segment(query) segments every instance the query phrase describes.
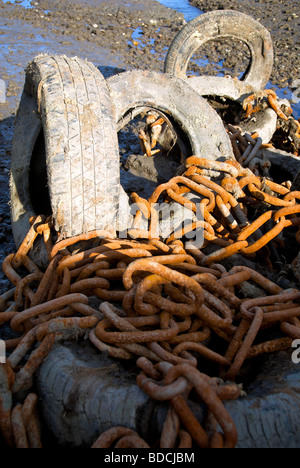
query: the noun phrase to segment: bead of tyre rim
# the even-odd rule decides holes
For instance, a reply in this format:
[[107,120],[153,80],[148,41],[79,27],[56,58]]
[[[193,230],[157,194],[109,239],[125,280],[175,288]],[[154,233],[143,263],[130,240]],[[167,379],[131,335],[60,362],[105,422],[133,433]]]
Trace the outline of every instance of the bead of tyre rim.
[[133,70],[110,77],[107,81],[114,106],[115,116],[118,130],[146,108],[156,111],[176,124],[179,131],[186,136],[190,147],[188,156],[193,155],[215,160],[234,158],[231,143],[222,121],[216,111],[195,91],[182,80],[162,73],[140,70]]
[[[93,64],[75,57],[39,55],[27,67],[25,84],[15,124],[11,163],[11,215],[13,235],[17,247],[21,244],[30,226],[29,221],[31,217],[39,214],[52,215],[55,222],[55,228],[61,238],[69,237],[91,231],[112,228],[115,224],[120,188],[119,153],[116,126],[111,101],[105,79]],[[43,263],[46,258],[41,243],[32,254],[37,263]]]
[[270,33],[263,25],[251,17],[240,12],[229,10],[218,10],[201,15],[190,22],[177,34],[169,49],[165,62],[164,71],[183,79],[187,78],[186,74],[190,60],[200,47],[209,41],[225,38],[230,38],[240,40],[246,44],[251,54],[251,61],[248,68],[243,75],[242,80],[249,84],[257,91],[264,89],[270,78],[273,66],[274,54],[272,40]]

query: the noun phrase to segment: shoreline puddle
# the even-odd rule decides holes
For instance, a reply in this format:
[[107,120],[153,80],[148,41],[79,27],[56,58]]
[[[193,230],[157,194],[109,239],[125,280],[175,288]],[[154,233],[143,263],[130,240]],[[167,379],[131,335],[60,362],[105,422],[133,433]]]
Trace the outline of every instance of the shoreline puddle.
[[191,5],[188,0],[157,0],[158,2],[164,6],[175,10],[180,13],[184,15],[186,21],[188,22],[195,18],[203,13],[201,10]]

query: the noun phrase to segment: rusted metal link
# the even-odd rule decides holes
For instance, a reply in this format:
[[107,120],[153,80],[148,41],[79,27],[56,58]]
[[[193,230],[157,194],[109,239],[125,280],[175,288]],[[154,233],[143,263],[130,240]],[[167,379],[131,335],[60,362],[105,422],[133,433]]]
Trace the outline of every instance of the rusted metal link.
[[30,389],[33,383],[32,378],[34,374],[49,352],[54,343],[55,339],[55,334],[47,334],[37,349],[32,352],[28,360],[25,365],[20,369],[16,375],[15,382],[12,390],[14,394],[22,390],[23,392],[25,388]]
[[[42,272],[38,272],[40,273],[34,273],[30,274],[21,280],[20,281],[17,286],[15,290],[15,294],[14,296],[17,308],[21,308],[23,304],[23,293],[26,298],[26,296],[24,293],[24,289],[26,288],[28,294],[29,289],[25,287],[27,287],[27,285],[35,281],[39,281],[40,285],[44,276]],[[35,295],[32,295],[32,300],[34,299]]]
[[146,376],[152,378],[150,379],[155,380],[157,381],[161,379],[161,373],[157,370],[155,368],[153,364],[150,360],[145,357],[141,357],[137,359],[136,364],[143,372]]
[[203,158],[192,156],[187,159],[185,163],[185,165],[188,169],[190,166],[195,166],[200,168],[203,169],[213,170],[213,171],[229,173],[231,176],[237,178],[239,174],[239,171],[231,165],[217,161],[208,160]]
[[184,430],[179,430],[178,439],[179,437],[178,448],[179,449],[191,449],[193,445],[192,437],[191,437],[189,433]]
[[26,398],[23,404],[21,409],[22,413],[22,417],[26,430],[28,440],[30,448],[42,448],[41,435],[41,428],[39,420],[37,415],[36,406],[38,401],[38,397],[35,393],[30,393]]
[[253,197],[258,200],[262,201],[269,204],[273,206],[283,207],[292,206],[293,204],[293,200],[289,201],[289,200],[280,199],[280,198],[270,195],[258,189],[254,184],[250,183],[249,183],[247,187],[252,197]]
[[[203,185],[201,186],[197,181],[195,182],[187,176],[179,176],[172,179],[167,183],[159,186],[148,200],[150,204],[155,204],[164,191],[171,189],[178,187],[178,184],[181,184],[189,189],[194,191],[200,195],[201,195],[209,200],[208,210],[212,210],[215,205],[215,201],[213,193]],[[186,203],[189,204],[190,202]]]
[[124,436],[116,443],[115,448],[118,449],[126,448],[145,449],[150,449],[150,446],[142,439],[137,435],[133,434],[125,436]]
[[50,263],[43,277],[42,281],[41,281],[37,290],[31,301],[31,307],[33,307],[41,303],[46,301],[49,290],[51,285],[52,277],[53,276],[59,262],[62,258],[62,256],[56,256]]
[[177,414],[171,405],[168,410],[167,416],[163,427],[160,439],[160,448],[168,449],[169,448],[175,448],[177,439],[180,429],[180,422],[179,418]]
[[70,269],[70,270],[74,270],[79,268],[84,267],[96,258],[100,253],[110,252],[114,250],[122,250],[122,243],[119,241],[111,242],[110,244],[107,240],[107,243],[102,244],[98,247],[96,247],[71,255],[69,255],[59,263],[57,270],[58,274],[62,274],[66,267]]
[[260,308],[254,308],[255,314],[254,319],[240,348],[236,355],[232,364],[226,376],[228,380],[234,380],[237,374],[241,368],[245,360],[246,360],[251,347],[261,327],[263,319],[263,313]]
[[159,384],[146,376],[146,375],[142,373],[137,376],[137,383],[139,386],[141,388],[153,399],[157,401],[168,401],[172,399],[178,395],[185,393],[188,388],[188,383],[186,379],[180,377],[171,383],[167,385],[163,384]]
[[[9,254],[4,260],[2,267],[5,274],[12,283],[16,286],[18,286],[18,285],[22,280],[21,276],[16,272],[12,265],[13,260],[15,256],[15,254]],[[29,297],[31,301],[34,295],[34,292],[26,285],[23,290],[25,295]],[[24,264],[24,259],[27,258],[23,256],[19,258],[18,257],[18,262],[20,262]],[[31,273],[41,272],[38,268],[35,272],[31,271]]]
[[168,280],[156,275],[150,275],[142,281],[139,284],[137,288],[134,303],[134,310],[141,315],[152,315],[156,313],[160,310],[165,310],[177,316],[184,317],[192,315],[197,309],[199,305],[199,300],[195,300],[194,304],[191,300],[181,302],[177,301],[174,302],[155,294],[148,292],[154,285],[161,284],[168,284]]
[[[276,295],[247,300],[242,303],[240,309],[240,315],[244,318],[251,321],[253,320],[254,315],[252,311],[255,308],[267,305],[286,303],[288,304],[290,301],[294,301],[299,300],[300,296],[300,291],[293,292],[281,292],[280,294]],[[285,321],[290,318],[295,317],[299,315],[300,307],[295,308],[293,307],[290,309],[286,309],[264,313],[263,316],[263,323],[275,323],[278,321]]]
[[91,240],[96,238],[99,239],[114,239],[115,236],[110,232],[106,231],[97,230],[91,232],[60,241],[55,244],[51,252],[51,258],[54,258],[59,251],[71,246],[79,242],[81,242]]
[[252,346],[248,354],[248,358],[254,358],[261,355],[286,350],[291,348],[294,338],[284,337],[286,338],[281,338],[273,340],[256,345]]
[[100,319],[94,316],[88,317],[79,317],[61,318],[57,318],[45,323],[38,326],[35,334],[37,341],[42,341],[46,335],[54,333],[60,333],[71,328],[77,331],[81,329],[85,330],[86,329],[90,329],[94,328]]
[[163,341],[172,338],[178,334],[178,327],[176,323],[171,321],[170,323],[171,327],[167,330],[142,331],[118,332],[107,332],[106,330],[111,326],[109,321],[101,321],[97,326],[95,330],[96,336],[102,341],[108,343],[113,344],[142,343],[149,343],[159,341]]
[[213,388],[208,383],[206,378],[198,371],[187,365],[178,365],[170,369],[165,377],[164,382],[165,384],[169,385],[180,376],[184,376],[194,387],[196,392],[209,409],[214,415],[224,432],[224,448],[233,448],[236,446],[238,438],[236,428],[231,418]]
[[[180,334],[173,338],[169,340],[170,345],[171,344],[178,345],[181,343],[188,342],[195,342],[200,343],[205,341],[209,339],[211,335],[211,331],[208,327],[204,327],[202,331],[191,332]],[[175,350],[172,351],[175,353]],[[180,352],[177,353],[180,354]]]
[[27,255],[27,254],[30,250],[32,247],[34,242],[38,235],[37,228],[40,225],[44,223],[45,219],[45,217],[41,216],[37,216],[34,221],[28,233],[24,239],[22,243],[14,257],[12,261],[12,267],[16,269],[20,267],[22,263],[22,257]]
[[268,292],[273,295],[279,294],[283,292],[282,288],[273,282],[266,278],[256,271],[248,267],[244,266],[235,266],[229,271],[228,275],[221,278],[218,282],[226,287],[232,285],[240,284],[245,281],[251,280],[257,284],[262,288]]
[[234,308],[238,308],[241,304],[241,300],[239,299],[227,289],[221,285],[221,281],[217,281],[213,275],[209,274],[201,273],[203,274],[198,274],[192,277],[195,280],[201,285],[205,285],[205,289],[217,296],[222,298],[226,300],[230,306]]
[[300,339],[300,330],[299,323],[297,324],[294,323],[294,324],[286,322],[282,322],[280,326],[282,332],[294,339]]
[[131,353],[119,347],[113,347],[104,343],[96,336],[95,331],[96,330],[91,330],[89,336],[89,338],[93,345],[101,352],[106,352],[112,357],[124,360],[130,360],[134,358],[134,353]]
[[213,351],[199,343],[191,342],[187,341],[178,345],[173,351],[174,354],[177,355],[181,354],[184,350],[192,351],[196,352],[207,359],[211,361],[216,362],[222,366],[230,366],[230,362],[225,358],[219,354]]
[[106,431],[100,435],[94,443],[91,448],[109,448],[114,445],[114,443],[124,436],[136,434],[134,433],[136,432],[131,429],[121,426],[116,426]]
[[205,273],[213,275],[214,277],[219,279],[222,275],[220,271],[216,269],[215,270],[215,265],[212,266],[212,268],[204,267],[196,265],[193,265],[185,263],[180,263],[173,266],[169,266],[178,270],[181,270],[187,273],[191,273],[195,275],[198,274],[205,274]]
[[81,302],[88,305],[88,297],[80,293],[79,293],[77,294],[71,294],[36,306],[21,312],[11,320],[11,328],[15,331],[22,331],[24,322],[34,317],[42,315],[54,310],[63,308],[67,305],[76,302]]
[[11,417],[14,440],[15,447],[21,449],[28,449],[29,447],[28,439],[27,437],[25,425],[23,420],[22,411],[22,404],[18,404],[13,408],[12,412]]
[[221,249],[208,255],[203,258],[202,263],[204,265],[211,265],[217,262],[219,262],[239,252],[248,246],[248,242],[246,241],[239,241],[227,247]]
[[195,295],[196,301],[199,306],[203,304],[204,298],[202,289],[198,283],[194,280],[176,271],[172,270],[161,264],[159,264],[153,260],[143,259],[145,260],[138,260],[134,262],[129,266],[124,275],[123,280],[124,285],[127,290],[131,289],[133,285],[132,275],[133,275],[135,271],[147,271],[155,274],[173,283],[177,284],[186,288],[192,291]]
[[187,430],[192,438],[200,448],[208,448],[209,444],[209,440],[207,435],[205,431],[189,407],[184,397],[180,395],[175,396],[177,397],[172,398],[171,403],[177,414],[181,422]]
[[16,288],[13,288],[4,293],[0,296],[0,312],[3,312],[7,310],[7,302],[12,299],[15,295]]
[[184,237],[188,234],[194,231],[197,231],[202,230],[201,233],[203,230],[203,236],[209,240],[215,239],[216,238],[214,230],[210,224],[205,221],[199,221],[191,223],[183,228],[179,228],[175,230],[171,236],[170,235],[167,241],[168,243],[172,242],[177,239],[180,239]]

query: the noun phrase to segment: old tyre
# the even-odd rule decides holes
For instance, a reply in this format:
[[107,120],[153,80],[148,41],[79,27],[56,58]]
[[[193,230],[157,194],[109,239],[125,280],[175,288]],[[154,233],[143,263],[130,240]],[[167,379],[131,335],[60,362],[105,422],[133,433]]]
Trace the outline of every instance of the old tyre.
[[223,158],[234,158],[230,141],[220,117],[199,94],[186,84],[183,80],[163,74],[150,71],[134,70],[113,76],[107,80],[112,100],[114,104],[115,116],[118,129],[122,128],[123,123],[131,119],[146,108],[152,109],[170,118],[177,124],[180,131],[184,133],[189,141],[191,154],[197,156],[215,160]]
[[[51,431],[59,445],[67,447],[87,448],[91,446],[100,434],[109,428],[120,425],[128,427],[138,432],[143,438],[156,440],[160,433],[165,420],[167,404],[163,406],[159,403],[151,400],[136,384],[134,374],[126,371],[119,362],[94,350],[88,343],[82,344],[67,342],[63,344],[55,344],[37,373],[37,384],[41,413],[47,428]],[[232,418],[238,430],[238,441],[237,448],[298,448],[300,443],[299,418],[300,414],[299,395],[300,380],[297,365],[292,363],[289,351],[267,355],[260,364],[257,378],[247,389],[247,394],[234,401],[225,402],[225,406]],[[200,423],[204,425],[206,414],[204,407],[198,402],[190,400],[189,404]]]
[[29,218],[37,214],[52,215],[55,221],[55,228],[60,237],[69,237],[93,230],[107,228],[114,225],[120,191],[119,153],[116,126],[111,101],[105,79],[92,64],[75,57],[39,55],[27,68],[25,84],[16,120],[12,152],[11,171],[11,214],[13,234],[18,248],[29,229]]
[[274,55],[272,41],[270,34],[260,23],[249,16],[236,11],[228,10],[223,11],[213,11],[200,16],[196,18],[186,25],[178,34],[175,38],[168,52],[165,63],[165,72],[183,79],[187,78],[186,74],[189,62],[192,57],[201,46],[211,40],[217,40],[227,37],[239,40],[245,43],[249,49],[251,54],[251,62],[242,79],[257,91],[264,89],[270,77],[272,71]]
[[48,428],[53,434],[57,442],[62,446],[82,448],[91,446],[102,432],[114,426],[120,425],[135,429],[138,422],[138,415],[148,399],[147,395],[137,387],[134,376],[127,374],[119,363],[106,356],[102,355],[87,343],[81,346],[73,342],[69,342],[67,346],[58,344],[54,346],[38,373],[37,382],[42,414]]

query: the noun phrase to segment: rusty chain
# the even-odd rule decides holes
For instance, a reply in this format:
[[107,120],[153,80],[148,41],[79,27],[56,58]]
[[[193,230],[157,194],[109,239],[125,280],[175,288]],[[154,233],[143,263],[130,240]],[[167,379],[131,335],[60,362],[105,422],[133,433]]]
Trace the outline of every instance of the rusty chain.
[[[148,201],[138,198],[139,207],[144,207],[137,212],[134,223],[135,229],[130,230],[129,234],[136,238],[158,239],[158,214],[153,207],[159,200],[173,201],[181,205],[195,214],[201,214],[202,218],[174,231],[169,238],[165,240],[167,244],[173,243],[175,239],[181,239],[199,229],[203,229],[204,244],[202,250],[207,246],[214,244],[220,246],[219,250],[208,255],[198,252],[202,264],[207,266],[221,261],[237,253],[251,256],[258,253],[265,256],[266,262],[271,254],[267,247],[277,241],[285,229],[300,225],[300,219],[296,216],[300,211],[299,192],[290,190],[290,186],[277,184],[270,179],[258,177],[251,172],[245,169],[237,162],[230,160],[222,163],[201,158],[192,157],[187,159],[183,175],[173,178],[169,182],[158,187]],[[221,176],[216,183],[210,180],[204,175],[207,170]],[[262,213],[253,222],[249,221],[248,214],[250,210]],[[142,219],[148,223],[148,229],[145,234],[137,228]],[[199,199],[198,205],[188,199],[186,195],[191,193],[196,194]]]
[[[293,117],[293,110],[287,101],[280,103],[276,94],[273,90],[267,89],[263,91],[249,96],[243,101],[243,109],[245,112],[245,118],[251,117],[253,113],[263,110],[267,107],[271,107],[277,114],[277,130],[270,143],[262,145],[258,134],[246,135],[242,136],[238,127],[228,126],[235,155],[238,161],[253,170],[260,172],[269,168],[268,163],[262,159],[255,157],[259,149],[270,148],[276,148],[287,151],[299,157],[300,141],[300,122]],[[256,150],[252,149],[250,144],[248,147],[247,141],[254,146]],[[252,164],[249,164],[252,158]],[[252,153],[250,157],[249,152]]]
[[[28,254],[37,237],[42,236],[49,246],[49,231],[52,226],[39,217],[33,221],[30,231],[17,253],[9,255],[3,263],[4,272],[15,287],[0,297],[0,326],[9,326],[16,337],[5,342],[10,353],[6,364],[1,364],[0,429],[9,446],[24,447],[41,446],[41,437],[32,386],[33,376],[56,341],[87,336],[96,348],[118,359],[135,360],[142,371],[137,377],[137,382],[152,399],[170,401],[169,413],[161,437],[161,445],[169,445],[168,436],[172,438],[174,446],[196,445],[211,447],[230,447],[236,445],[237,437],[236,430],[222,402],[239,397],[240,387],[225,382],[236,380],[246,360],[267,353],[290,348],[294,338],[299,337],[300,293],[297,289],[287,291],[250,268],[238,266],[228,270],[214,260],[220,261],[220,253],[210,257],[186,250],[180,240],[163,241],[152,239],[114,239],[109,232],[96,232],[59,242],[49,249],[49,266],[43,273],[29,258]],[[272,219],[278,228],[269,235],[272,239],[285,227],[298,225],[299,206],[295,203],[299,195],[273,183],[265,182],[279,197],[268,194],[267,203],[272,202],[275,209],[266,212],[253,223],[238,229],[234,234],[227,229],[227,238],[234,242],[223,249],[255,250],[265,243],[265,239],[249,243],[248,238],[268,220]],[[197,176],[197,193],[208,193],[206,208],[219,195],[224,205],[242,221],[236,199],[220,185],[215,193],[213,184],[198,173],[206,163],[193,158],[188,168],[189,173]],[[203,428],[188,408],[187,400],[192,388],[208,409],[208,422]],[[121,433],[108,437],[110,445],[116,442],[118,447],[135,447],[148,445],[135,433]],[[243,193],[250,187],[252,197],[264,196],[262,182],[258,179],[245,180],[243,175],[238,184]],[[251,282],[261,289],[261,297],[246,299],[240,293],[244,284]],[[171,183],[175,194],[183,186],[189,188],[184,176]],[[278,337],[269,341],[262,339],[266,329],[277,330]],[[205,361],[211,363],[213,376],[209,376],[199,370]],[[235,180],[236,172],[229,165],[221,167]],[[154,195],[154,199],[167,189],[164,185]],[[96,307],[90,298],[97,298],[100,307]],[[225,353],[216,344],[221,338]],[[206,221],[207,234],[213,234]],[[80,252],[75,249],[79,241],[81,246]],[[209,163],[209,169],[220,166]],[[96,445],[102,445],[101,436]],[[94,243],[92,249],[89,244],[92,239]]]

